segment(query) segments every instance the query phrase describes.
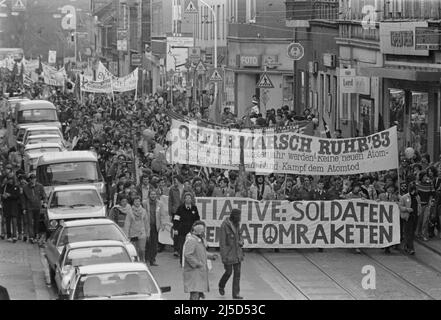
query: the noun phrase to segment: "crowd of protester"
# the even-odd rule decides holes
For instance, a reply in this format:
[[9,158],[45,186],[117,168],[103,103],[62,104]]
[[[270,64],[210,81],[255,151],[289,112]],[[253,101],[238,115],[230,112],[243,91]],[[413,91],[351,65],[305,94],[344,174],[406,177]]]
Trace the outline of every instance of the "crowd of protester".
[[[134,99],[133,95],[84,95],[79,99],[72,95],[53,90],[48,97],[44,97],[42,88],[34,87],[26,93],[31,98],[46,98],[57,106],[64,136],[74,150],[90,150],[96,153],[109,190],[107,201],[111,217],[122,226],[132,236],[134,231],[126,223],[127,213],[134,212],[138,215],[154,212],[148,228],[150,245],[139,244],[140,251],[145,250],[145,260],[155,266],[156,248],[163,249],[158,243],[158,233],[167,220],[173,224],[175,240],[174,251],[176,256],[181,256],[183,242],[193,223],[199,219],[198,213],[193,219],[188,219],[197,209],[194,205],[194,197],[244,197],[259,200],[286,200],[290,201],[315,200],[364,199],[379,201],[391,201],[399,203],[403,218],[402,225],[406,253],[413,254],[413,234],[425,241],[436,236],[441,237],[440,209],[441,205],[441,160],[433,163],[428,156],[416,154],[410,159],[402,154],[400,169],[363,175],[326,177],[273,174],[265,176],[250,174],[242,175],[235,171],[167,164],[164,154],[168,144],[167,136],[171,123],[168,111],[172,110],[187,117],[205,118],[208,110],[186,107],[185,95],[174,98],[174,105],[168,102],[165,95],[155,94]],[[38,199],[26,199],[26,188],[38,186],[34,177],[25,175],[23,164],[23,149],[8,148],[5,138],[0,149],[1,182],[3,209],[2,237],[14,242],[20,239],[33,242],[42,231],[35,227],[37,216],[31,204],[46,201],[44,193],[38,195]],[[308,111],[298,117],[286,106],[277,110],[271,109],[264,118],[257,108],[258,103],[254,98],[249,109],[250,116],[240,120],[226,108],[222,115],[222,123],[226,125],[235,124],[241,126],[285,126],[300,120],[311,120],[315,117]],[[168,210],[161,208],[163,197],[168,197]],[[151,132],[150,136],[146,140],[146,132]],[[340,130],[335,138],[341,138]]]

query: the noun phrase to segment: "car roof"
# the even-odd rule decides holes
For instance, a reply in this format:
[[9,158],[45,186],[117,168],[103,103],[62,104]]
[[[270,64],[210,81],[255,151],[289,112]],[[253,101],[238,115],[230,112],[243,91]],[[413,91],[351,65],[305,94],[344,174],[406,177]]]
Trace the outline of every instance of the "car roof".
[[99,274],[115,272],[132,272],[141,271],[148,272],[148,269],[146,265],[142,263],[137,263],[134,262],[130,263],[116,263],[104,264],[96,265],[82,266],[78,268],[80,273],[84,275],[85,274]]
[[48,142],[45,142],[41,143],[26,145],[25,147],[25,151],[28,150],[38,149],[45,148],[52,148],[56,147],[62,149],[61,145],[58,143]]
[[61,224],[65,227],[73,227],[84,226],[103,225],[117,225],[112,220],[108,219],[79,219],[81,220],[77,220],[65,221]]
[[43,134],[41,135],[37,135],[28,137],[28,139],[47,138],[45,137],[49,138],[53,137],[60,138],[60,136],[55,134]]
[[78,185],[68,185],[54,186],[52,190],[54,191],[52,192],[65,191],[69,191],[88,190],[93,190],[97,191],[97,187],[95,185],[91,184],[82,184]]
[[37,125],[39,126],[34,126],[26,128],[26,131],[31,131],[48,130],[55,130],[60,131],[60,129],[58,127],[54,126],[43,126]]
[[111,240],[100,240],[96,241],[88,241],[76,242],[70,243],[66,245],[66,250],[83,248],[94,247],[125,247],[125,245],[119,241]]
[[66,151],[64,152],[54,152],[46,153],[41,157],[39,162],[46,163],[58,163],[56,162],[62,163],[76,161],[89,161],[98,162],[97,158],[93,152],[89,151]]
[[22,106],[23,108],[27,110],[36,109],[51,109],[56,110],[56,107],[51,102],[44,100],[25,100],[20,102],[19,101],[18,107],[19,111]]

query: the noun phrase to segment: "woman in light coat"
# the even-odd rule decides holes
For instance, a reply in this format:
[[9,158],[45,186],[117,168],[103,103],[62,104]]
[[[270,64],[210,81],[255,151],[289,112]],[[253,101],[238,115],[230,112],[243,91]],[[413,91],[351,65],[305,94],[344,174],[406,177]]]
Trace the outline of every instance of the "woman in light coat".
[[150,226],[149,221],[146,210],[141,206],[141,197],[135,197],[131,212],[126,215],[126,219],[124,225],[124,231],[135,247],[138,253],[138,257],[140,261],[144,261],[145,257],[145,246],[150,234]]
[[184,290],[185,293],[190,293],[190,300],[199,300],[204,297],[204,293],[209,292],[209,286],[208,275],[209,267],[207,261],[216,259],[216,255],[208,253],[206,249],[205,236],[205,223],[201,221],[196,221],[193,225],[192,232],[188,234],[184,245],[183,254],[184,257],[183,262],[184,272],[183,270]]

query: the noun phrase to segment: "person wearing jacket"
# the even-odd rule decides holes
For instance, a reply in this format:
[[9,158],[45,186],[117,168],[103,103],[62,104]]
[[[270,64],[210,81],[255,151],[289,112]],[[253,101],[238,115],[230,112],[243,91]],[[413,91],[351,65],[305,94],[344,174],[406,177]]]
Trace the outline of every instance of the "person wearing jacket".
[[126,216],[131,213],[132,213],[132,209],[130,205],[128,203],[128,199],[126,196],[122,195],[119,200],[119,205],[114,206],[111,210],[109,214],[109,219],[113,221],[120,227],[124,229],[125,222],[126,220]]
[[17,240],[17,220],[19,207],[19,203],[18,205],[20,195],[19,193],[19,189],[15,182],[15,178],[12,172],[8,174],[8,175],[6,184],[2,187],[2,192],[1,196],[3,203],[3,207],[5,219],[6,226],[7,240],[15,243]]
[[219,242],[222,261],[224,265],[225,271],[219,282],[219,292],[222,296],[225,295],[225,287],[234,271],[233,280],[232,293],[233,299],[244,299],[240,295],[240,282],[241,264],[243,260],[243,253],[242,249],[244,242],[240,234],[241,211],[238,209],[233,209],[231,212],[230,217],[225,219],[220,228]]
[[158,251],[159,242],[158,239],[159,231],[165,227],[165,225],[169,220],[168,212],[166,212],[158,198],[156,190],[152,189],[149,194],[149,200],[144,202],[146,207],[145,207],[147,214],[147,219],[149,227],[149,232],[146,244],[145,261],[150,263],[151,266],[157,266],[156,262],[156,258]]
[[40,211],[42,207],[47,201],[47,197],[44,190],[44,187],[40,184],[37,181],[35,174],[31,174],[29,178],[30,182],[25,186],[23,188],[23,197],[25,201],[25,207],[24,214],[27,218],[27,224],[28,228],[27,232],[29,237],[29,242],[32,243],[38,238],[40,232],[39,228],[40,222]]
[[[169,214],[172,220],[176,214],[178,209],[182,203],[182,198],[184,194],[184,190],[183,179],[180,175],[173,178],[173,185],[170,189],[169,194],[169,202],[168,206],[169,210]],[[174,256],[179,258],[179,243],[178,236],[175,234],[173,238],[174,246]]]
[[263,200],[272,200],[274,197],[274,192],[270,184],[266,182],[264,176],[257,176],[255,180],[255,184],[251,185],[250,190],[250,195],[252,199],[260,201]]
[[193,202],[193,197],[191,193],[185,193],[184,198],[184,203],[178,208],[176,213],[173,219],[173,228],[175,231],[175,233],[178,237],[178,244],[179,254],[182,264],[182,251],[186,236],[191,230],[194,223],[200,219],[199,213],[197,208]]
[[236,191],[229,186],[229,179],[225,177],[219,181],[219,187],[216,187],[213,192],[212,197],[227,197],[225,198],[235,197]]
[[411,255],[415,255],[414,244],[415,233],[417,225],[418,217],[421,211],[421,202],[420,197],[418,194],[416,185],[413,182],[408,189],[408,193],[401,197],[399,204],[402,219],[404,220],[404,234],[405,252]]
[[205,233],[206,227],[204,222],[200,221],[197,221],[193,224],[191,232],[187,235],[183,250],[184,259],[183,260],[183,269],[184,293],[190,293],[190,300],[199,300],[204,297],[204,293],[209,292],[208,267],[207,260],[216,260],[216,255],[206,252]]
[[146,261],[144,260],[145,254],[145,245],[148,240],[150,232],[150,228],[149,223],[147,216],[146,210],[141,206],[141,197],[135,197],[133,207],[132,205],[131,211],[126,214],[125,218],[124,227],[124,231],[138,252],[138,256],[141,261]]

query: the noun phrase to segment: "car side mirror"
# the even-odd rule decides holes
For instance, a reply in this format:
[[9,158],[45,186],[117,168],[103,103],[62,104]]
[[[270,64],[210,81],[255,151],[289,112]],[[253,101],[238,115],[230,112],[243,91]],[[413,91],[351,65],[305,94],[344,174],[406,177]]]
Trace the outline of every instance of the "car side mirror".
[[171,292],[171,286],[165,286],[167,287],[162,287],[160,288],[162,293],[166,293]]

